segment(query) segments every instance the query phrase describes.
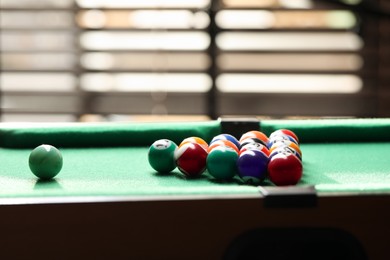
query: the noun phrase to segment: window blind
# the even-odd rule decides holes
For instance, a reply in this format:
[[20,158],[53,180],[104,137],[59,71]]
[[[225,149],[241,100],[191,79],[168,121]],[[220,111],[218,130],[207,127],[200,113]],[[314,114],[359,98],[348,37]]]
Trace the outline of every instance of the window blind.
[[1,45],[1,107],[2,121],[79,121],[93,114],[100,120],[130,119],[135,115],[178,116],[203,116],[211,119],[223,115],[241,115],[278,117],[295,116],[325,116],[384,117],[390,115],[389,72],[389,26],[388,5],[383,1],[376,1],[374,7],[366,5],[366,1],[339,1],[227,0],[197,0],[181,1],[177,0],[145,1],[127,0],[115,1],[65,0],[61,1],[49,0],[2,0],[0,13]]

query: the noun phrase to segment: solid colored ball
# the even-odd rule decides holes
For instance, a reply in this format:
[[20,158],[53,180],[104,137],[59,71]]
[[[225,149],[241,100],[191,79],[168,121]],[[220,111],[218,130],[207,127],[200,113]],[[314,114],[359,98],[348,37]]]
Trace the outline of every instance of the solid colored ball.
[[269,178],[275,185],[280,186],[293,185],[297,184],[300,180],[303,174],[303,167],[301,162],[296,156],[291,153],[279,153],[272,157],[268,165],[268,174]]
[[241,144],[245,139],[252,138],[256,138],[262,140],[267,146],[268,141],[268,138],[263,132],[259,131],[253,130],[245,133],[241,136],[240,140],[239,140]]
[[258,184],[266,178],[267,174],[268,157],[264,153],[260,151],[254,150],[249,150],[242,153],[237,160],[238,172],[239,177],[246,183],[251,184]]
[[239,150],[235,144],[230,141],[226,140],[217,140],[210,144],[209,148],[208,149],[208,153],[210,153],[213,149],[217,147],[224,146],[229,147],[236,151],[238,154]]
[[60,151],[52,145],[43,144],[37,147],[30,153],[29,160],[29,167],[33,174],[39,178],[44,180],[48,180],[53,178],[61,171],[63,164],[63,158]]
[[228,180],[234,177],[237,173],[237,163],[238,155],[236,151],[230,147],[221,146],[217,147],[210,152],[207,157],[207,169],[209,173],[213,177],[218,180]]
[[182,173],[188,177],[197,177],[201,175],[205,171],[206,167],[206,161],[208,153],[200,144],[196,143],[186,143],[180,147],[176,150],[175,155],[176,164],[178,168]]
[[227,140],[233,143],[238,149],[240,148],[240,144],[238,140],[232,135],[228,134],[221,134],[216,136],[215,136],[210,143],[211,144],[215,142],[215,141],[222,140]]
[[177,149],[177,145],[173,141],[166,139],[161,139],[154,142],[150,147],[148,153],[148,160],[151,167],[155,170],[160,173],[166,173],[170,172],[176,168],[176,165],[174,157],[174,153]]
[[207,152],[208,146],[207,142],[203,139],[199,137],[187,137],[189,138],[185,138],[179,145],[179,147],[187,143],[199,143],[197,144],[201,145]]

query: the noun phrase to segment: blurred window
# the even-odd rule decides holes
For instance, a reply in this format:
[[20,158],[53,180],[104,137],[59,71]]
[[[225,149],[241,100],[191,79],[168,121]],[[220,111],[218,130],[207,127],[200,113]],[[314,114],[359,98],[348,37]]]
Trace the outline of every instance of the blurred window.
[[381,64],[378,58],[381,51],[390,52],[380,41],[388,31],[377,16],[376,23],[347,6],[359,5],[361,1],[344,0],[340,5],[331,1],[289,0],[104,0],[2,0],[0,13],[1,83],[2,121],[41,120],[68,121],[80,120],[87,115],[97,115],[107,120],[122,118],[114,115],[186,115],[215,117],[221,115],[288,116],[379,116],[383,115],[377,104],[380,87],[383,82],[379,77],[387,71],[378,70]]

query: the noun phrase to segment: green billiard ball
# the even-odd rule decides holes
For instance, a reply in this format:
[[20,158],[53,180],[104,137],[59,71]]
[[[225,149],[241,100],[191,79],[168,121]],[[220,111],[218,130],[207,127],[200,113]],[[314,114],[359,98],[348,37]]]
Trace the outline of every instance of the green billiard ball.
[[48,180],[54,177],[59,173],[62,168],[63,163],[63,159],[61,154],[59,150],[53,146],[44,144],[37,147],[30,153],[29,160],[29,167],[33,174],[39,178],[44,180]]
[[151,167],[155,170],[160,173],[168,173],[172,171],[176,168],[176,162],[175,164],[174,154],[178,147],[173,141],[166,139],[161,139],[154,142],[150,147],[148,153],[148,160]]
[[215,148],[208,154],[206,162],[208,171],[211,176],[218,180],[228,180],[233,178],[238,172],[237,164],[238,156],[236,151],[230,147],[224,146],[219,146]]

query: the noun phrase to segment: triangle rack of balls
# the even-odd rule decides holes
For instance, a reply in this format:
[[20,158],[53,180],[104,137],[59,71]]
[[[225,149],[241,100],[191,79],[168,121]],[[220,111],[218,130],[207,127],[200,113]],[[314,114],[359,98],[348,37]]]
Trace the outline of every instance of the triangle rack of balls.
[[214,137],[209,144],[200,137],[189,137],[185,139],[178,145],[172,141],[167,139],[161,139],[154,142],[150,147],[148,153],[148,160],[151,167],[159,173],[167,173],[172,171],[177,167],[181,173],[190,178],[198,177],[207,171],[212,177],[218,180],[229,180],[237,177],[245,183],[255,185],[260,184],[267,179],[277,186],[296,185],[303,176],[302,153],[299,143],[299,139],[295,133],[287,129],[280,129],[275,131],[268,136],[261,132],[255,130],[246,132],[238,139],[229,134],[220,134]]

